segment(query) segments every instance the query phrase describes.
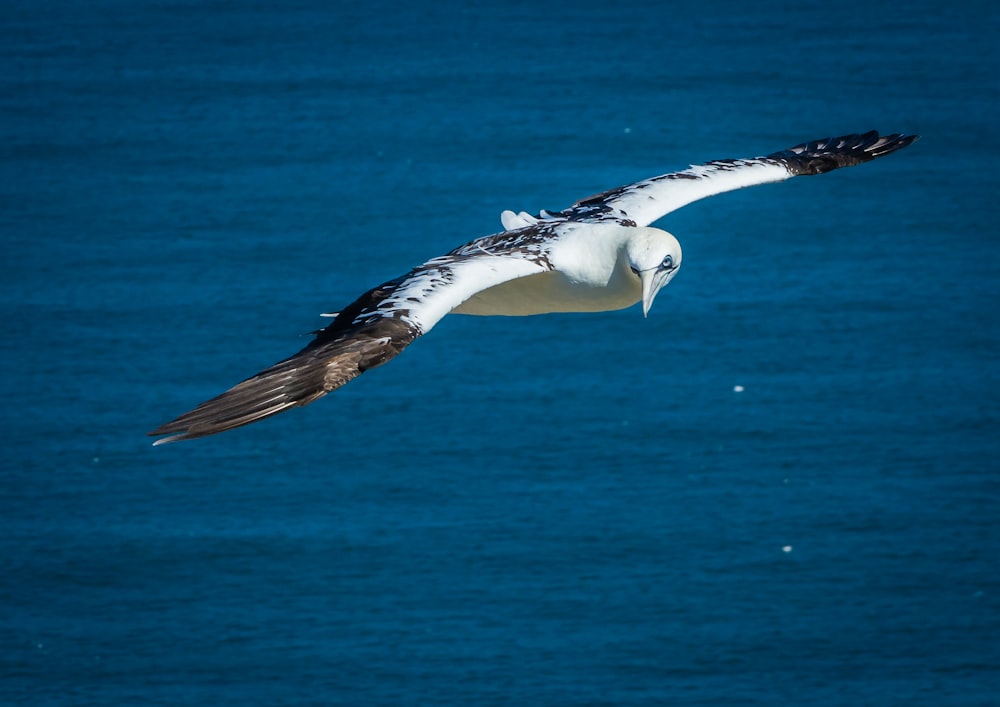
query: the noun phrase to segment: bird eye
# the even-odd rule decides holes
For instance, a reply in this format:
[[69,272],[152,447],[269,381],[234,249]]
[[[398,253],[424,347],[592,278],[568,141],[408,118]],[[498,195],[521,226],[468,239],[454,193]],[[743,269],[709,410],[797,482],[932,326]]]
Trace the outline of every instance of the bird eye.
[[662,262],[662,267],[667,269],[674,268],[674,261],[672,255],[669,254],[665,256]]

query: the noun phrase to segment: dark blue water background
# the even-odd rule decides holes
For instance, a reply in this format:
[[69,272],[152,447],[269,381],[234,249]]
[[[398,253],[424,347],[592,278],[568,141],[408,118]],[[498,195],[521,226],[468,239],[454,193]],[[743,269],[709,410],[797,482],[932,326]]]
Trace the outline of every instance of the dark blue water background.
[[[844,11],[822,2],[605,3],[56,2],[5,2],[0,28],[0,191],[3,451],[0,501],[0,703],[21,705],[734,704],[989,705],[1000,691],[1000,480],[998,430],[998,14],[993,3],[870,3]],[[450,317],[396,360],[311,407],[214,438],[152,449],[144,432],[299,348],[321,319],[368,288],[473,237],[497,231],[501,209],[560,208],[603,189],[709,159],[761,155],[808,139],[874,128],[923,134],[913,148],[861,168],[726,195],[693,205],[659,222],[683,242],[685,265],[644,322],[639,310],[517,319]]]

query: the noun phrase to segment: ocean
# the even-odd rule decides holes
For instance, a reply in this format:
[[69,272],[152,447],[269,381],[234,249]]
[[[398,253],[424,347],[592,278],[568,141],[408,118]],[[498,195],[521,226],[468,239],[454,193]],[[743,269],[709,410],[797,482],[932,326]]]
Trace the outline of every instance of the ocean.
[[[994,3],[871,3],[846,11],[825,3],[479,2],[49,2],[8,0],[0,27],[0,229],[7,264],[0,282],[3,448],[0,470],[0,704],[19,705],[995,705],[1000,693],[1000,349],[997,186],[1000,13]],[[499,231],[501,210],[561,209],[590,194],[707,160],[759,156],[819,137],[872,130],[921,134],[915,145],[867,165],[712,197],[660,220],[684,246],[684,265],[651,309],[511,318],[450,316],[396,359],[314,404],[220,436],[153,448],[146,432],[302,347],[315,329],[365,290],[475,237]]]

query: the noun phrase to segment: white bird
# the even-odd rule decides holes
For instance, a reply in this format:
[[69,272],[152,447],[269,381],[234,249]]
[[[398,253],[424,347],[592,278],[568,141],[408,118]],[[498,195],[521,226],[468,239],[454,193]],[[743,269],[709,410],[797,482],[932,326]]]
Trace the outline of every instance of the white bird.
[[534,215],[505,211],[500,215],[505,231],[476,239],[372,289],[345,308],[298,353],[266,369],[148,434],[169,435],[154,444],[210,435],[254,422],[322,397],[370,369],[388,362],[449,313],[519,316],[555,312],[591,312],[623,309],[641,301],[645,317],[658,293],[676,274],[682,259],[681,246],[671,233],[648,226],[659,218],[696,200],[744,187],[822,173],[867,162],[910,145],[919,136],[896,134],[882,136],[874,132],[811,141],[761,158],[717,160],[619,187],[576,202],[568,209]]

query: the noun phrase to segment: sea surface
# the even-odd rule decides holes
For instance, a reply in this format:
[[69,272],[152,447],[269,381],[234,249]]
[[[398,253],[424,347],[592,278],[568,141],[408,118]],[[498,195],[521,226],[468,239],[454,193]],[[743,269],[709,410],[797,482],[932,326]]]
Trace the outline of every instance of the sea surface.
[[[1000,207],[997,166],[1000,155],[1000,13],[995,2],[871,2],[843,9],[825,2],[364,2],[6,1],[0,21],[0,364],[0,705],[1000,705]],[[474,237],[499,231],[501,210],[559,209],[593,193],[709,159],[761,156],[813,138],[870,130],[921,134],[915,145],[871,164],[702,200],[657,222],[683,243],[685,264],[644,321],[641,310],[518,318],[448,317],[395,360],[309,407],[215,437],[153,448],[146,432],[303,346],[323,319],[369,288]]]

